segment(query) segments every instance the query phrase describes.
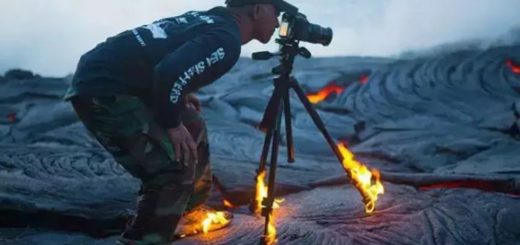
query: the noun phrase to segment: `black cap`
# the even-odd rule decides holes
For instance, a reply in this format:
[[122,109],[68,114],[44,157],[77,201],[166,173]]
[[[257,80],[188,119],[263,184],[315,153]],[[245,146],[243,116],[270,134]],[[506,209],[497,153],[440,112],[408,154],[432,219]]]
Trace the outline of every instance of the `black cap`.
[[275,6],[278,10],[278,11],[283,12],[290,14],[297,14],[298,12],[298,8],[283,0],[226,0],[226,5],[230,7],[237,7],[254,4],[271,4]]

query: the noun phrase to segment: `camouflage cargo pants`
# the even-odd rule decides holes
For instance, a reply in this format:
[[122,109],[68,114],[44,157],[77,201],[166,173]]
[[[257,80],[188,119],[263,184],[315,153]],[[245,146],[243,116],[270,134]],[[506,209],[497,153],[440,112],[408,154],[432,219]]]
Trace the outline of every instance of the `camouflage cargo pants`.
[[142,241],[135,244],[159,244],[169,241],[181,216],[185,212],[205,202],[209,195],[211,187],[211,174],[209,158],[209,148],[205,124],[197,112],[191,109],[184,109],[181,114],[183,123],[191,134],[198,145],[198,165],[191,162],[186,166],[179,162],[175,161],[175,152],[165,130],[157,124],[148,108],[139,98],[131,96],[115,96],[102,98],[73,98],[72,103],[79,117],[86,127],[113,157],[122,166],[132,175],[141,180],[142,184],[138,199],[136,215],[129,223],[122,236],[124,240]]

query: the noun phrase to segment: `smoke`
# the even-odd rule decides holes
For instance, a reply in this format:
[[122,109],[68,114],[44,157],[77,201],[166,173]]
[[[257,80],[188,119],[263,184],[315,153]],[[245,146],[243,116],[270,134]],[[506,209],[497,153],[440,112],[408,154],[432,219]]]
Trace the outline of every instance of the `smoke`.
[[[419,50],[450,43],[471,40],[493,41],[510,33],[511,29],[520,27],[520,18],[517,11],[520,7],[520,0],[437,0],[433,1],[417,0],[320,0],[287,0],[298,6],[302,12],[306,14],[311,22],[332,27],[335,34],[333,43],[328,47],[306,44],[316,56],[393,56],[411,50]],[[202,10],[223,4],[224,0],[205,0],[191,1],[169,0],[30,0],[3,0],[0,12],[0,31],[4,37],[0,39],[0,74],[11,68],[28,69],[46,76],[62,76],[74,72],[76,62],[81,55],[109,36],[130,28],[151,22],[156,19],[180,14],[188,10]],[[243,56],[248,56],[253,52],[261,50],[276,50],[276,44],[263,45],[254,41],[243,47]]]
[[67,1],[59,0],[2,0],[2,7],[0,11],[0,30],[4,38],[0,39],[0,74],[7,69],[18,67],[31,70],[44,75],[62,76],[74,72],[77,61],[81,55],[106,38],[127,29],[149,23],[158,18],[180,14],[190,9],[205,9],[214,5],[216,1],[135,0],[71,0]]
[[[330,25],[335,27],[336,34],[334,42],[336,48],[318,48],[321,55],[338,55],[393,56],[406,51],[425,49],[449,43],[481,40],[485,42],[491,42],[509,32],[512,28],[520,26],[520,16],[517,11],[520,7],[520,0],[433,0],[429,1],[421,0],[380,0],[360,1],[345,1],[330,9],[327,15],[340,17],[332,19]],[[307,7],[312,10],[312,5]]]

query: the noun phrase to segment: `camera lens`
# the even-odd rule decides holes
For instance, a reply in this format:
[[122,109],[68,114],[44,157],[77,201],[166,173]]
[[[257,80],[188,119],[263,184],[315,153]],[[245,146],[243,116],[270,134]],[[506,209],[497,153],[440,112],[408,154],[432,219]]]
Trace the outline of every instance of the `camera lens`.
[[293,37],[297,40],[303,41],[316,44],[321,44],[327,47],[331,43],[333,36],[333,32],[331,28],[325,28],[319,25],[315,24],[309,22],[303,14],[300,14],[290,21],[294,22],[293,29],[293,33],[294,31]]
[[308,29],[308,36],[306,41],[313,43],[321,44],[325,46],[328,46],[331,42],[333,37],[333,33],[332,29],[327,27],[327,28],[322,27],[316,24],[309,24]]

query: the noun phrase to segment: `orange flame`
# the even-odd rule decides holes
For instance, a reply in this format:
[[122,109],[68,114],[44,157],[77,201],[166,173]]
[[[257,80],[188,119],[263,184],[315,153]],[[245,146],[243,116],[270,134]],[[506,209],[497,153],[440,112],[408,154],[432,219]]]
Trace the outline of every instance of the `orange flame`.
[[519,74],[520,74],[520,65],[518,65],[514,64],[512,60],[507,60],[506,65],[507,63],[507,65],[514,73]]
[[267,197],[268,195],[268,188],[265,184],[265,181],[264,181],[266,173],[264,170],[257,175],[256,182],[256,190],[255,203],[256,201],[255,210],[255,214],[260,215],[261,215],[263,204],[263,199]]
[[[266,171],[261,171],[263,172],[259,173],[256,179],[256,192],[255,201],[256,203],[254,212],[258,215],[261,215],[263,206],[263,200],[268,197],[268,187],[265,183],[264,178],[265,180]],[[273,209],[277,209],[279,208],[281,203],[284,202],[284,199],[275,199],[274,203],[273,204]]]
[[227,218],[225,216],[224,212],[208,212],[206,217],[201,224],[203,233],[206,234],[208,233],[210,228],[212,224],[224,224],[229,222]]
[[[262,214],[262,209],[266,207],[263,204],[263,200],[268,197],[268,187],[265,183],[266,172],[262,170],[258,175],[256,179],[256,189],[255,204],[256,202],[255,209],[255,214],[260,215]],[[269,245],[273,245],[277,243],[276,235],[277,233],[275,223],[276,225],[276,217],[273,210],[269,215],[269,221],[268,225],[267,234],[265,238],[264,237],[265,244]],[[280,208],[280,204],[285,201],[283,199],[275,199],[272,209],[276,209]]]
[[365,212],[368,214],[372,213],[375,209],[375,205],[379,195],[384,193],[384,188],[380,180],[380,174],[378,170],[374,169],[370,171],[367,167],[362,164],[354,159],[353,153],[348,150],[345,144],[341,143],[337,145],[340,152],[343,157],[342,163],[344,168],[349,174],[351,179],[354,183],[356,187],[360,192],[363,197],[363,200],[365,204]]
[[345,88],[340,86],[333,83],[331,83],[319,91],[315,93],[311,93],[307,94],[307,97],[311,103],[316,104],[326,99],[330,94],[334,93],[338,95],[343,92]]
[[278,239],[276,238],[277,234],[276,228],[275,225],[276,222],[275,217],[273,214],[269,214],[270,216],[268,227],[267,234],[265,238],[265,244],[268,245],[273,245],[277,243]]

